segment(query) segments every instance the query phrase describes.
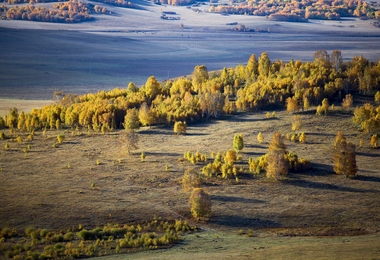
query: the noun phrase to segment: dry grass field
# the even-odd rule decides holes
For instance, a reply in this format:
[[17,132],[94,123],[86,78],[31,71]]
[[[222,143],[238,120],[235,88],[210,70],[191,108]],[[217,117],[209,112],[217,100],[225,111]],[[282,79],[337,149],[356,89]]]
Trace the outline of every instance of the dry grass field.
[[[324,258],[377,259],[379,250],[380,212],[380,150],[369,148],[368,136],[355,129],[351,123],[351,114],[337,108],[327,116],[315,116],[315,110],[300,112],[307,139],[307,144],[286,142],[288,149],[310,160],[312,168],[307,172],[290,174],[284,181],[277,182],[249,173],[247,161],[249,157],[257,157],[267,152],[268,143],[272,134],[277,131],[284,134],[291,131],[291,115],[277,110],[276,117],[267,119],[264,112],[237,115],[221,120],[190,126],[186,135],[174,135],[171,128],[143,128],[138,131],[139,137],[138,149],[129,156],[119,139],[119,131],[104,134],[75,131],[74,137],[71,130],[62,131],[66,137],[64,143],[54,148],[58,131],[47,131],[47,138],[37,131],[34,140],[28,143],[19,143],[9,140],[0,140],[0,173],[2,198],[0,202],[0,221],[4,227],[14,227],[22,230],[29,226],[54,229],[60,229],[81,224],[89,228],[110,223],[134,223],[159,216],[168,219],[184,218],[203,229],[201,233],[188,236],[182,244],[170,250],[139,253],[133,257],[165,259],[169,257],[190,259],[195,251],[203,258],[251,257],[279,259],[313,257]],[[241,153],[243,160],[237,164],[245,169],[245,173],[240,175],[238,184],[234,179],[224,180],[217,178],[205,179],[204,187],[211,196],[213,207],[212,217],[206,222],[197,222],[191,217],[188,206],[189,193],[183,191],[180,182],[185,169],[198,167],[182,159],[185,151],[208,153],[226,151],[232,147],[233,135],[243,133],[245,147]],[[351,179],[333,174],[331,158],[331,149],[337,131],[343,131],[349,140],[358,145],[360,138],[366,141],[365,146],[357,149],[358,179]],[[259,144],[255,138],[260,130],[265,134],[265,144]],[[145,163],[140,161],[140,154],[143,150],[146,155]],[[6,141],[11,146],[7,152],[3,148]],[[31,149],[25,153],[21,150],[29,144]],[[13,133],[14,137],[24,134]]]
[[[311,20],[307,23],[292,23],[269,21],[264,17],[259,17],[240,15],[223,15],[206,12],[208,5],[202,6],[202,12],[198,13],[185,7],[155,5],[143,0],[145,10],[138,10],[106,6],[114,15],[95,14],[96,21],[77,24],[63,24],[4,20],[0,20],[0,47],[2,54],[0,61],[0,97],[5,98],[40,99],[50,99],[53,92],[57,90],[80,94],[118,87],[125,87],[131,81],[139,85],[144,84],[148,77],[152,75],[161,80],[190,74],[196,65],[205,64],[209,71],[235,66],[246,62],[252,53],[258,55],[262,52],[268,52],[271,60],[313,60],[313,54],[318,50],[341,50],[344,60],[351,60],[354,56],[362,55],[369,60],[377,62],[380,58],[379,43],[380,29],[372,26],[370,20],[346,19],[339,21],[331,21]],[[255,29],[270,30],[270,33],[252,32],[236,32],[226,23],[244,24],[248,28]],[[167,20],[159,19],[163,11],[176,12],[180,20]],[[52,5],[48,3],[35,6]]]

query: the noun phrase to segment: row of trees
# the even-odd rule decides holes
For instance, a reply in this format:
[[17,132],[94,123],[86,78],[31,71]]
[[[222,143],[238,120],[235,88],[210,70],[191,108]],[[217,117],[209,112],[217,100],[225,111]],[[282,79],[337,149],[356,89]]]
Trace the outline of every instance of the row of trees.
[[380,11],[377,10],[368,3],[361,0],[337,0],[333,1],[313,0],[305,0],[299,1],[295,0],[289,1],[277,1],[273,0],[267,1],[258,1],[250,0],[248,1],[240,1],[236,4],[232,0],[230,5],[225,5],[211,6],[209,10],[211,12],[234,14],[246,14],[260,16],[269,16],[270,19],[292,21],[304,21],[308,19],[323,19],[336,20],[341,18],[339,17],[362,17],[378,19],[380,18]]
[[74,0],[67,1],[69,2],[55,4],[54,8],[59,10],[52,10],[47,8],[41,7],[36,7],[33,5],[19,6],[9,7],[4,10],[6,19],[19,20],[41,21],[43,22],[76,23],[86,21],[93,19],[90,15],[91,12],[88,5],[78,1]]
[[234,68],[224,68],[221,72],[209,73],[205,65],[195,66],[191,78],[184,77],[162,83],[158,82],[154,76],[149,77],[145,84],[140,88],[131,82],[127,88],[118,88],[108,91],[101,91],[78,96],[59,92],[55,93],[56,104],[33,110],[29,113],[20,113],[16,110],[12,110],[6,117],[0,120],[0,128],[9,128],[30,131],[43,128],[54,129],[63,127],[82,128],[88,128],[99,131],[103,128],[110,129],[120,128],[135,129],[141,126],[147,126],[161,124],[173,124],[179,121],[189,123],[197,122],[240,111],[277,108],[292,104],[292,111],[307,108],[311,105],[319,105],[324,98],[327,103],[331,100],[342,99],[345,93],[353,93],[357,92],[370,93],[379,88],[380,70],[380,63],[371,63],[362,57],[354,57],[351,62],[343,63],[340,51],[335,51],[330,55],[325,51],[317,51],[313,62],[291,61],[287,63],[277,60],[272,62],[264,51],[258,59],[253,53],[245,66],[241,64]]

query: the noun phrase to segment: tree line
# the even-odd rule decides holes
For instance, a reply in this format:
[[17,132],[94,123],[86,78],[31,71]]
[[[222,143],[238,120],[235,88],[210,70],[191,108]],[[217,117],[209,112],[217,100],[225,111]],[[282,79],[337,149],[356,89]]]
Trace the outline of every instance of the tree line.
[[[317,51],[312,62],[270,60],[266,51],[257,58],[255,54],[251,55],[246,65],[240,64],[233,68],[225,68],[218,72],[209,73],[206,66],[202,65],[195,66],[191,76],[163,82],[159,82],[154,76],[149,77],[144,85],[139,88],[132,82],[125,88],[116,88],[112,90],[86,94],[80,96],[59,92],[55,93],[56,103],[39,109],[34,109],[29,113],[19,112],[13,108],[8,115],[0,119],[0,128],[7,128],[31,131],[39,129],[80,128],[86,128],[101,131],[119,128],[135,129],[141,126],[160,125],[171,125],[179,121],[189,124],[208,120],[240,111],[253,111],[257,110],[281,108],[292,105],[292,111],[308,108],[311,105],[319,106],[322,100],[331,101],[341,100],[348,94],[360,93],[369,94],[374,93],[379,90],[380,71],[380,62],[376,63],[370,62],[361,56],[355,57],[350,62],[343,62],[341,51],[333,51],[330,55],[325,51]],[[362,117],[363,121],[354,121],[357,125],[367,120],[371,126],[371,134],[378,130],[379,113],[380,109],[372,106],[370,116]]]
[[230,5],[212,5],[209,10],[211,12],[234,14],[245,14],[259,16],[268,16],[268,18],[272,20],[291,21],[305,21],[308,19],[319,19],[338,20],[342,17],[355,17],[375,19],[380,19],[380,11],[376,9],[367,2],[360,0],[305,0],[299,1],[295,0],[289,1],[281,1],[273,0],[265,1],[249,0],[236,3],[232,0]]
[[[89,4],[85,4],[79,1],[75,0],[71,0],[64,3],[58,3],[54,5],[54,10],[47,8],[41,7],[37,7],[33,5],[18,6],[10,7],[3,7],[3,12],[5,14],[6,19],[17,20],[22,20],[37,21],[46,22],[69,23],[75,23],[92,20],[93,19],[90,15],[91,12]],[[92,8],[95,12],[93,5]]]

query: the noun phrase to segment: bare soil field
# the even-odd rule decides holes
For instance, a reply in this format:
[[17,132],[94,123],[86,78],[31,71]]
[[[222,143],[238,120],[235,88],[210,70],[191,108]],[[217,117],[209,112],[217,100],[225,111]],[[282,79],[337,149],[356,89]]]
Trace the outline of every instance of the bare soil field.
[[[0,20],[0,48],[2,52],[0,63],[0,97],[5,98],[40,99],[49,99],[54,91],[59,90],[80,94],[118,87],[124,87],[131,81],[139,85],[144,84],[147,78],[152,75],[161,80],[190,74],[196,65],[205,64],[210,71],[238,65],[246,62],[252,53],[258,55],[262,52],[268,52],[271,60],[280,59],[286,61],[291,59],[312,60],[316,50],[341,50],[345,60],[349,60],[354,56],[362,56],[373,61],[378,61],[380,57],[379,44],[380,29],[371,25],[371,21],[364,21],[357,19],[343,19],[339,21],[331,21],[311,20],[307,23],[292,23],[268,21],[265,17],[258,17],[239,15],[222,15],[207,12],[208,6],[202,6],[201,13],[185,7],[154,5],[146,1],[141,1],[143,10],[121,8],[105,5],[114,15],[98,14],[95,21],[76,24],[62,24],[20,21]],[[269,32],[233,32],[234,27],[226,24],[235,22],[256,30],[261,29]],[[163,11],[175,12],[181,20],[169,20],[159,19]],[[41,6],[52,4],[35,4]]]
[[[169,257],[189,259],[196,253],[202,258],[252,257],[277,259],[292,258],[323,258],[377,259],[379,250],[380,212],[380,150],[368,147],[368,136],[357,131],[351,124],[351,115],[337,108],[330,115],[317,117],[314,110],[302,112],[303,128],[307,136],[307,144],[286,142],[288,149],[310,160],[312,168],[309,172],[292,174],[284,181],[278,182],[248,173],[248,157],[258,157],[266,152],[271,135],[276,131],[283,133],[290,132],[292,116],[278,110],[276,118],[266,118],[264,112],[236,115],[224,120],[212,121],[208,123],[190,126],[186,135],[174,135],[171,128],[144,128],[139,130],[139,149],[128,155],[119,140],[119,132],[100,134],[74,131],[75,135],[71,136],[71,130],[62,131],[67,139],[56,148],[51,147],[56,141],[57,131],[48,131],[47,137],[43,137],[41,132],[37,132],[33,141],[26,143],[0,139],[0,148],[8,141],[10,149],[0,151],[1,206],[0,221],[4,227],[14,227],[21,230],[30,225],[41,228],[59,229],[81,224],[89,228],[110,223],[135,223],[142,220],[150,220],[157,216],[167,219],[183,218],[200,227],[202,232],[186,237],[184,242],[171,250],[138,253],[132,258],[165,259]],[[189,194],[183,191],[180,182],[185,170],[189,168],[199,168],[182,159],[185,151],[208,153],[231,149],[233,137],[236,133],[243,133],[245,147],[241,153],[242,161],[237,163],[247,172],[239,176],[239,182],[216,178],[206,179],[204,187],[211,196],[213,214],[208,222],[196,222],[190,215],[188,205]],[[349,140],[358,144],[360,139],[366,140],[366,145],[357,151],[358,179],[351,179],[333,174],[331,158],[332,145],[337,131],[343,131]],[[258,131],[263,131],[266,142],[260,145],[256,139]],[[140,154],[143,150],[146,155],[145,163],[140,161]],[[22,150],[28,144],[32,147],[26,154]],[[239,234],[251,232],[253,237]],[[127,255],[118,257],[122,260],[131,256]],[[14,133],[13,137],[23,134]]]

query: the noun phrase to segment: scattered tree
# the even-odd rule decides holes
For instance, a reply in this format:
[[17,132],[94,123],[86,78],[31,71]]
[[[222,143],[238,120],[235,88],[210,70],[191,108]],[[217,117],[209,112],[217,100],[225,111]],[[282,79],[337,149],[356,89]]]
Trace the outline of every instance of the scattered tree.
[[63,143],[64,139],[65,141],[65,135],[61,134],[58,134],[57,137],[58,144],[59,142],[60,144]]
[[191,191],[194,188],[200,188],[202,184],[202,180],[199,175],[198,171],[195,169],[190,168],[186,170],[182,179],[182,185],[183,189],[187,192]]
[[177,121],[176,123],[175,121],[174,128],[174,133],[179,134],[186,134],[187,126],[186,122]]
[[280,133],[276,132],[273,136],[272,141],[269,146],[269,151],[266,157],[267,166],[266,171],[266,176],[269,178],[279,179],[282,176],[286,176],[288,173],[288,164],[285,157],[285,152],[286,146],[285,146],[283,138]]
[[295,115],[294,117],[293,115],[292,126],[292,131],[296,131],[301,130],[302,126],[302,124],[301,117],[299,115]]
[[378,148],[378,137],[375,133],[374,135],[372,135],[370,142],[370,146],[374,148]]
[[190,209],[191,212],[194,218],[203,218],[211,216],[211,209],[212,203],[209,194],[206,192],[201,188],[194,188],[190,197],[189,203]]
[[353,98],[351,94],[347,94],[345,98],[343,100],[341,105],[342,107],[342,109],[347,110],[351,107],[352,107],[353,103]]
[[306,143],[306,136],[304,132],[302,132],[299,137],[299,142],[302,143]]
[[236,134],[234,137],[233,144],[233,148],[237,153],[243,149],[244,147],[243,137],[242,134]]
[[337,134],[336,140],[336,144],[334,144],[334,148],[332,158],[334,165],[334,172],[337,174],[343,174],[348,177],[352,178],[356,176],[357,172],[356,158],[355,145],[350,142],[346,142],[346,139],[343,134]]
[[264,141],[264,137],[262,133],[263,132],[259,132],[257,136],[257,139],[260,144],[262,144]]
[[131,151],[137,149],[137,144],[139,139],[137,134],[134,129],[129,129],[120,132],[119,140],[123,146],[125,146],[127,150],[128,154],[131,154]]

